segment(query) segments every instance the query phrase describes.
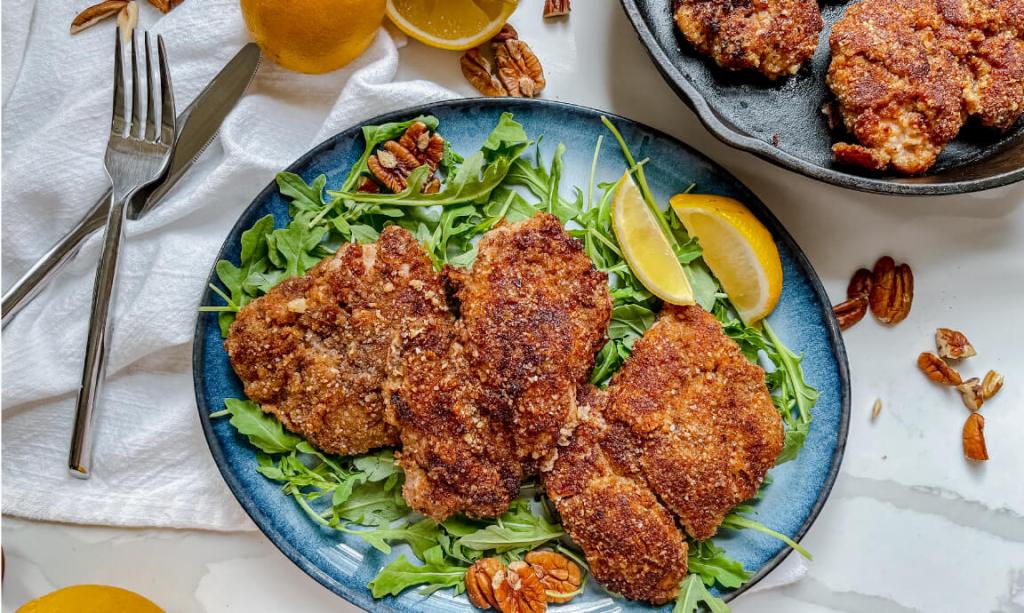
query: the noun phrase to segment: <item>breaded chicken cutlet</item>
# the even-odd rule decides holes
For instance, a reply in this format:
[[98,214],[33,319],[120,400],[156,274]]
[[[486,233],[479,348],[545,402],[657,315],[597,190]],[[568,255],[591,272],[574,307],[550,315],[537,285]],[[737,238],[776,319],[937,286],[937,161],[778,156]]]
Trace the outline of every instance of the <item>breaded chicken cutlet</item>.
[[400,463],[407,475],[403,495],[412,508],[439,521],[459,511],[471,516],[498,516],[517,495],[521,478],[551,457],[557,443],[568,436],[576,422],[576,388],[589,374],[596,353],[604,341],[612,307],[605,274],[597,272],[577,241],[567,235],[556,217],[542,213],[517,224],[502,224],[482,236],[476,260],[469,271],[448,270],[461,316],[452,329],[432,328],[403,339],[400,366],[392,372],[389,385],[390,417],[401,432],[402,448]]
[[833,28],[830,39],[832,60],[826,81],[836,96],[845,127],[860,144],[837,143],[832,148],[837,161],[878,171],[891,167],[902,174],[920,174],[930,168],[945,145],[955,137],[970,115],[977,116],[982,126],[1003,130],[1012,126],[1024,111],[1024,4],[1018,0],[864,0],[850,7]]
[[755,70],[772,79],[795,74],[804,62],[814,54],[824,23],[816,0],[676,0],[674,14],[677,25],[688,41],[701,53],[712,57],[719,66],[731,70]]
[[385,420],[382,388],[389,371],[392,345],[401,333],[434,325],[450,325],[453,318],[447,306],[443,284],[423,249],[408,230],[388,226],[375,244],[346,244],[334,256],[319,263],[304,276],[288,279],[240,310],[225,343],[232,366],[244,384],[245,394],[286,426],[325,452],[343,455],[363,453],[374,448],[396,444],[399,440],[396,428]]
[[[665,305],[657,321],[635,345],[631,356],[613,377],[607,390],[586,393],[587,419],[543,479],[547,493],[555,503],[570,536],[580,544],[598,580],[629,597],[659,603],[672,599],[686,570],[684,545],[682,559],[673,566],[682,536],[668,528],[664,518],[670,511],[693,539],[702,540],[712,537],[732,507],[754,496],[783,446],[785,429],[765,383],[764,371],[744,358],[737,344],[725,335],[715,317],[696,306],[680,307]],[[643,528],[643,535],[625,534],[629,525]]]

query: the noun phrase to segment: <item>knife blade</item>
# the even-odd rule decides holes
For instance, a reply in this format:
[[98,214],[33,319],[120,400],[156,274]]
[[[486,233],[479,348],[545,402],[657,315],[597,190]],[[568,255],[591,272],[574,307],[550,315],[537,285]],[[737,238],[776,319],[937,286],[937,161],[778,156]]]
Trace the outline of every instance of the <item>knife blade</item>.
[[[175,148],[165,177],[146,194],[142,194],[129,205],[129,219],[138,219],[153,209],[190,168],[214,138],[223,120],[234,107],[254,77],[260,61],[260,52],[256,43],[249,43],[240,50],[177,118],[177,125],[181,126],[177,136]],[[110,189],[90,210],[86,216],[3,294],[2,302],[2,328],[9,322],[76,253],[86,238],[104,225],[109,207]]]

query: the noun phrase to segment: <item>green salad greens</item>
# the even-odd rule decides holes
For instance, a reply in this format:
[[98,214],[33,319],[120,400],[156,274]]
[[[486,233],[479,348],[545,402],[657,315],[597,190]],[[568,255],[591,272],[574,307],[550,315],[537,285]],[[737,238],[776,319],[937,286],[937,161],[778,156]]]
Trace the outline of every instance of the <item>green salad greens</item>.
[[[412,172],[406,190],[392,194],[357,192],[356,185],[367,172],[367,160],[381,143],[400,137],[415,120],[436,131],[439,121],[431,116],[362,128],[366,148],[337,189],[328,189],[324,174],[307,183],[296,174],[281,171],[276,178],[281,194],[290,199],[288,224],[278,229],[269,214],[242,234],[240,262],[220,261],[215,270],[223,287],[210,286],[224,304],[201,308],[218,314],[224,336],[239,309],[288,277],[300,275],[346,242],[374,242],[385,225],[395,224],[410,230],[426,249],[435,265],[469,266],[476,256],[475,239],[502,220],[519,221],[545,210],[558,217],[600,270],[607,273],[614,303],[607,343],[598,354],[590,382],[602,387],[629,356],[635,343],[654,322],[661,304],[629,269],[612,230],[611,204],[618,182],[601,182],[596,175],[604,137],[596,142],[587,185],[573,187],[567,198],[561,185],[564,145],[556,145],[550,161],[543,159],[539,137],[532,143],[522,126],[505,112],[478,151],[464,158],[446,146],[440,167],[444,186],[438,193],[422,192],[430,173],[426,165]],[[503,516],[487,521],[456,516],[439,524],[413,513],[401,496],[402,473],[389,449],[352,458],[324,455],[248,400],[228,399],[225,408],[212,416],[230,416],[230,423],[258,449],[255,470],[278,483],[315,524],[356,536],[386,555],[395,543],[407,544],[415,562],[402,553],[382,568],[369,585],[374,598],[397,594],[416,585],[426,593],[449,587],[462,594],[466,569],[479,558],[495,554],[509,562],[544,544],[588,567],[566,536],[545,496],[532,484],[524,485],[520,496]],[[786,427],[785,445],[776,462],[782,463],[796,458],[808,433],[817,392],[805,382],[800,358],[785,346],[766,322],[759,328],[744,325],[701,257],[703,251],[674,215],[665,215],[653,200],[644,171],[645,160],[636,161],[612,122],[601,119],[620,147],[625,164],[672,245],[701,306],[714,314],[748,359],[766,366],[767,384]],[[733,589],[742,586],[752,574],[712,540],[689,542],[689,575],[683,582],[673,613],[707,610],[720,613],[730,610],[708,588]],[[746,504],[736,507],[721,526],[723,530],[754,530],[773,536],[810,557],[800,545],[751,518],[756,506]]]

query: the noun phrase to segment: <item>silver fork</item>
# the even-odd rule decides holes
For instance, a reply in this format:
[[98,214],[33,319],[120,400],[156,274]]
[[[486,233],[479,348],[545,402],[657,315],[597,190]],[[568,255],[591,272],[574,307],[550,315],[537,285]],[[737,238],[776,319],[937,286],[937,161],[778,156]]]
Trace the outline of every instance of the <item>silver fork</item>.
[[161,106],[158,126],[154,100],[154,85],[156,80],[152,65],[149,33],[145,33],[146,117],[143,125],[140,106],[138,65],[135,35],[131,40],[131,117],[127,115],[126,95],[123,72],[120,28],[115,35],[113,107],[111,130],[105,157],[105,167],[112,184],[111,202],[95,280],[82,381],[77,400],[75,421],[69,456],[69,470],[73,476],[85,479],[90,476],[95,405],[100,393],[105,372],[105,350],[110,337],[110,306],[116,278],[128,202],[141,189],[153,183],[165,172],[173,149],[176,117],[170,76],[162,37],[157,36],[159,93]]

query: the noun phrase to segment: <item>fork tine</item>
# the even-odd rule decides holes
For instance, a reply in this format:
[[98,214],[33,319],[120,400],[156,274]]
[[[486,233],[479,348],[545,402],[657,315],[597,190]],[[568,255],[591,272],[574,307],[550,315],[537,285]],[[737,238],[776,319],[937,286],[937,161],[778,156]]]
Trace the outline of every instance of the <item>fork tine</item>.
[[146,65],[147,87],[147,109],[145,129],[145,139],[148,141],[155,141],[157,136],[156,127],[157,118],[154,108],[154,97],[153,93],[155,77],[152,67],[151,56],[150,38],[148,30],[144,36]]
[[141,137],[142,130],[141,111],[139,100],[139,80],[137,56],[136,41],[136,37],[133,30],[131,37],[131,46],[132,94],[132,113],[131,136],[138,138]]
[[113,100],[113,107],[111,125],[111,132],[118,135],[124,135],[126,123],[125,102],[122,51],[120,28],[116,28],[115,38],[114,77]]
[[176,126],[176,116],[171,79],[164,42],[161,35],[157,35],[158,56],[160,72],[162,106],[161,113],[161,132],[159,141],[169,145],[174,142]]

